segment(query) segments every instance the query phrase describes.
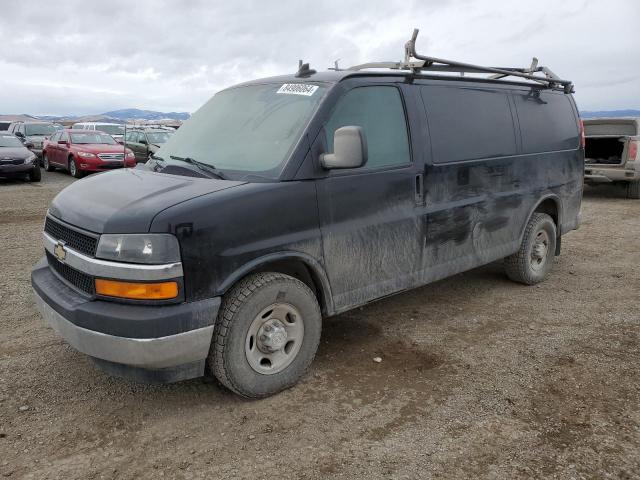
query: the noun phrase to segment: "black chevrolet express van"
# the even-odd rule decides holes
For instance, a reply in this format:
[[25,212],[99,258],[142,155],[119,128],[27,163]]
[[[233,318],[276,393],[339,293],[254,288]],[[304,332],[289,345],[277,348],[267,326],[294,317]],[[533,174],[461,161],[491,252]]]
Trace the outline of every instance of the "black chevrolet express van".
[[144,380],[170,382],[211,373],[235,393],[248,397],[264,397],[293,385],[311,364],[320,339],[322,318],[501,259],[510,278],[527,285],[543,281],[559,252],[561,236],[577,227],[582,194],[584,157],[578,113],[571,95],[552,83],[431,74],[426,68],[394,71],[340,70],[318,73],[303,67],[297,74],[253,81],[221,91],[200,109],[156,153],[147,164],[93,176],[69,185],[52,201],[43,230],[45,257],[33,268],[32,281],[38,306],[47,322],[76,349],[93,357],[99,366],[112,374]]

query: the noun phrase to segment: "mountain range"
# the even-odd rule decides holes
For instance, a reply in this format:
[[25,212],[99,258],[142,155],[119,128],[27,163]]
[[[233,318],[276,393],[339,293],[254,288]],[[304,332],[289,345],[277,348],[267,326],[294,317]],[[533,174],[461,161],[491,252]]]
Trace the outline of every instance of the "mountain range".
[[581,111],[580,114],[582,118],[610,117],[640,117],[640,110],[632,109],[627,109],[623,110],[616,110],[594,111]]
[[124,123],[133,120],[167,120],[167,119],[184,121],[190,118],[190,113],[186,112],[163,112],[131,108],[125,109],[115,110],[93,115],[75,116],[71,115],[67,116],[39,116],[39,119],[51,121],[98,121],[105,122]]

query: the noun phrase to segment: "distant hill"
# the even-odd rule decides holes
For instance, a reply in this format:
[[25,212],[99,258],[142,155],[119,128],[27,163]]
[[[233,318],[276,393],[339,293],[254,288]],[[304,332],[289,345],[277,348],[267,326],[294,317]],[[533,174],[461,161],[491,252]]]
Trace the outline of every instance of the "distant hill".
[[190,118],[190,114],[186,112],[163,112],[130,108],[105,112],[100,114],[77,116],[52,116],[50,115],[37,117],[43,120],[52,121],[62,121],[89,122],[93,121],[98,122],[102,122],[125,123],[134,120],[147,120],[151,121],[166,120],[178,120],[183,121]]
[[182,120],[186,120],[190,118],[190,114],[186,112],[161,112],[131,108],[129,109],[123,109],[106,112],[100,115],[123,120],[139,119],[154,120],[169,119]]
[[630,109],[624,110],[616,110],[594,111],[581,111],[580,114],[582,118],[610,117],[640,117],[640,110]]

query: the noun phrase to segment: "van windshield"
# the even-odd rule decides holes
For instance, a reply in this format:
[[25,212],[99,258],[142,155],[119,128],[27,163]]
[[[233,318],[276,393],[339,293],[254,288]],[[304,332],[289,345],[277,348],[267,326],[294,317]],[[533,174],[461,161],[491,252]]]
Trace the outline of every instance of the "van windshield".
[[326,92],[326,86],[307,84],[266,84],[233,88],[218,93],[177,130],[155,154],[169,164],[185,163],[176,161],[170,157],[185,158],[189,157],[199,162],[214,166],[218,169],[242,174],[253,174],[271,178],[277,178],[319,103]]

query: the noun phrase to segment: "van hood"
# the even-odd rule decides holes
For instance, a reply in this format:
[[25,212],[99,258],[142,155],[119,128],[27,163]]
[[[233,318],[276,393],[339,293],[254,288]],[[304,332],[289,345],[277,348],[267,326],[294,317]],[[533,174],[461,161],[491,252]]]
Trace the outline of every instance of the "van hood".
[[124,168],[110,172],[97,174],[75,182],[60,192],[54,199],[49,209],[50,214],[70,224],[95,233],[148,233],[153,218],[165,209],[193,198],[242,185],[242,182],[157,173],[142,169]]

